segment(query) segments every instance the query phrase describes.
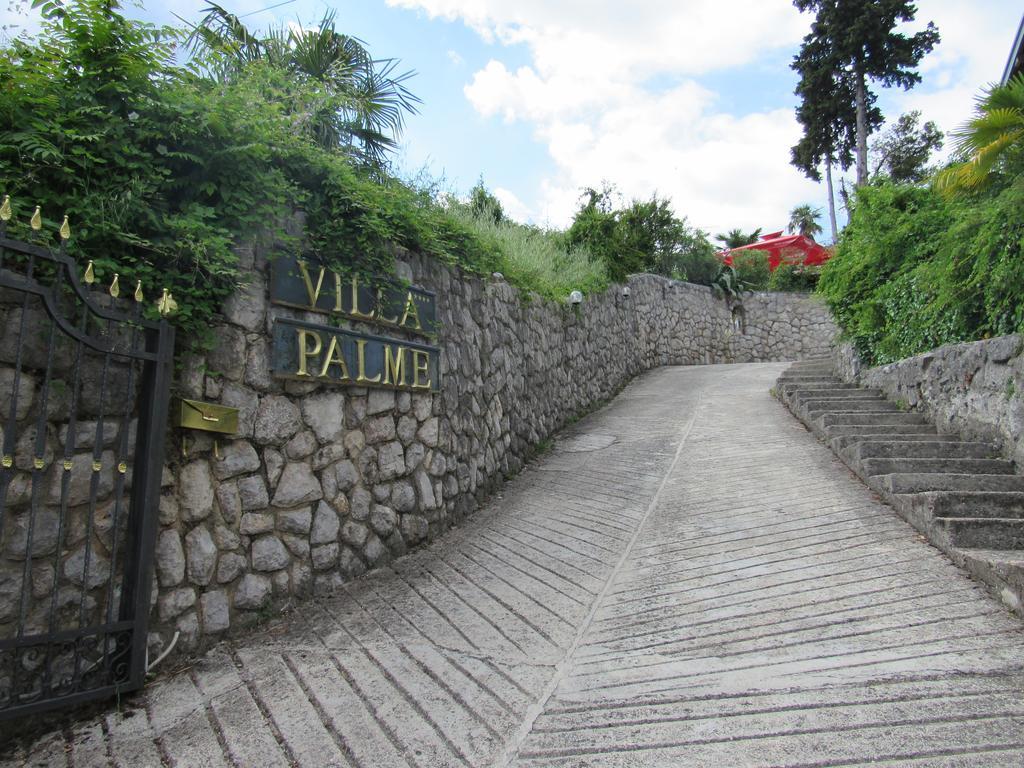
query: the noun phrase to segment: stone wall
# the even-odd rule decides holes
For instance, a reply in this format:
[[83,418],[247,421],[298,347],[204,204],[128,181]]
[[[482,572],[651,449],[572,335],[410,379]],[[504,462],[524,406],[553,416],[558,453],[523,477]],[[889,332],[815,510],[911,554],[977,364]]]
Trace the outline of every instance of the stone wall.
[[[630,296],[617,286],[574,307],[522,295],[498,276],[484,280],[411,254],[397,262],[401,277],[437,293],[442,382],[438,393],[415,393],[280,380],[270,375],[270,333],[276,316],[323,323],[325,316],[270,305],[267,294],[268,262],[260,248],[242,250],[243,264],[253,279],[227,303],[211,353],[180,359],[174,394],[239,408],[239,434],[215,440],[210,434],[169,428],[156,548],[150,647],[152,658],[178,633],[177,650],[191,651],[231,630],[250,625],[295,601],[329,590],[443,532],[473,510],[503,478],[520,470],[538,444],[573,417],[614,395],[634,374],[659,365],[782,360],[828,355],[836,331],[825,308],[811,297],[795,294],[756,294],[746,297],[740,310],[729,306],[706,288],[647,275],[630,278]],[[97,537],[94,552],[106,552],[103,526],[81,535]],[[16,550],[11,551],[11,573],[21,572]],[[353,328],[380,334],[379,327],[351,324]],[[56,441],[61,425],[50,425]]]
[[868,369],[864,368],[851,344],[838,345],[835,356],[837,371],[846,381],[858,381],[861,385],[880,389],[892,400],[905,402],[909,407],[928,413],[941,432],[958,433],[970,438],[995,442],[1002,447],[1005,456],[1016,461],[1018,468],[1024,466],[1024,340],[1017,334],[975,342],[949,345],[890,364]]

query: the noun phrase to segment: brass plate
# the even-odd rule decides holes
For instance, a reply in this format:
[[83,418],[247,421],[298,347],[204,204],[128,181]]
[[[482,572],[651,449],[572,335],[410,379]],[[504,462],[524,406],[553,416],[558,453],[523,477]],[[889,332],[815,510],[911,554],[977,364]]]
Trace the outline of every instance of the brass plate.
[[185,399],[180,400],[180,415],[178,426],[185,428],[225,434],[235,434],[238,430],[238,409],[226,406]]

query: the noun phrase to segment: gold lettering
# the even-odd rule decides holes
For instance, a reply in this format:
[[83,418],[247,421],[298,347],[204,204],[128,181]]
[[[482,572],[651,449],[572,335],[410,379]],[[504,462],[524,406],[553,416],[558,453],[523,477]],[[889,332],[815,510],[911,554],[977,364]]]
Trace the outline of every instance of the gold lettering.
[[414,329],[422,330],[420,319],[418,313],[418,309],[413,297],[413,293],[411,291],[407,293],[404,312],[399,325],[408,328],[407,321],[410,315],[415,321]]
[[392,352],[393,348],[390,344],[384,346],[384,376],[383,383],[399,386],[405,386],[407,383],[407,369],[403,365],[405,357],[406,347],[398,346],[397,356]]
[[[412,349],[414,375],[412,387],[415,389],[431,389],[431,381],[429,377],[429,353],[421,350]],[[427,378],[425,382],[421,384],[420,377],[421,373],[427,374]]]
[[334,311],[338,313],[343,313],[342,296],[342,284],[341,275],[334,271],[335,289],[335,304]]
[[376,310],[378,319],[382,322],[393,324],[398,324],[398,316],[388,317],[384,314],[385,306],[384,288],[378,288],[376,296],[377,308]]
[[342,354],[341,344],[337,335],[332,335],[328,348],[325,360],[319,374],[320,379],[328,376],[329,370],[332,365],[338,365],[340,368],[340,375],[339,380],[348,380],[350,377],[347,365]]
[[368,378],[365,374],[365,352],[366,340],[362,339],[357,339],[357,358],[358,368],[357,383],[380,383],[382,374],[378,373],[375,378]]
[[[308,358],[312,357],[316,357],[320,354],[322,347],[322,341],[318,333],[304,329],[297,329],[299,360],[299,365],[296,374],[298,376],[312,376],[308,371]],[[311,349],[307,343],[309,338],[312,338],[314,345]]]
[[373,319],[375,313],[371,310],[369,314],[361,312],[359,305],[359,285],[357,276],[353,275],[351,282],[351,290],[352,306],[350,312],[351,315],[358,318]]
[[316,308],[323,284],[324,278],[326,272],[325,268],[321,266],[315,289],[314,289],[307,265],[304,260],[298,260],[297,263],[307,291],[311,308]]

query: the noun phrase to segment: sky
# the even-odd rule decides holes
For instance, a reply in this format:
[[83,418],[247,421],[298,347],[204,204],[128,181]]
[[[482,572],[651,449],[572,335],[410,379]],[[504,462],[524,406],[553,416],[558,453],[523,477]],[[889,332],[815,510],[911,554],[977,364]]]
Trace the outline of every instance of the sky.
[[[255,31],[286,23],[314,24],[328,8],[336,9],[338,29],[362,39],[376,58],[400,58],[402,68],[417,72],[409,87],[423,101],[418,113],[408,119],[396,165],[402,176],[438,179],[444,188],[462,196],[481,178],[514,219],[562,229],[571,221],[583,188],[614,184],[625,202],[657,196],[669,198],[677,215],[711,234],[733,229],[773,231],[785,228],[792,207],[806,203],[822,208],[822,225],[828,230],[825,187],[807,179],[789,164],[789,149],[801,136],[794,114],[796,76],[789,66],[812,19],[783,0],[337,0],[220,0]],[[1019,0],[920,0],[912,32],[933,20],[943,40],[919,67],[923,82],[909,92],[880,90],[879,105],[888,119],[915,108],[948,133],[968,118],[980,88],[999,80],[1022,15]],[[144,1],[125,12],[155,23],[195,22],[202,17],[203,0]],[[25,33],[36,27],[34,16],[16,1],[0,14],[0,25],[20,24]]]

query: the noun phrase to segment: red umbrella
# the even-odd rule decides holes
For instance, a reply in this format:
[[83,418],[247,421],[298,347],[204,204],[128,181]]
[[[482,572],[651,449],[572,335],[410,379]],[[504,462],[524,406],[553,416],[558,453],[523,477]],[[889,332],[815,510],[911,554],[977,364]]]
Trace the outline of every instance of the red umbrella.
[[807,266],[818,266],[826,262],[832,255],[831,251],[800,234],[784,235],[782,231],[765,234],[755,243],[721,251],[719,256],[727,266],[732,264],[732,254],[738,251],[758,250],[767,252],[770,271],[774,271],[782,262]]

